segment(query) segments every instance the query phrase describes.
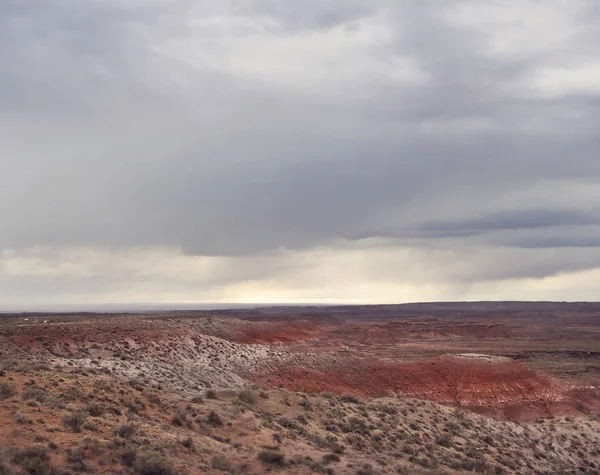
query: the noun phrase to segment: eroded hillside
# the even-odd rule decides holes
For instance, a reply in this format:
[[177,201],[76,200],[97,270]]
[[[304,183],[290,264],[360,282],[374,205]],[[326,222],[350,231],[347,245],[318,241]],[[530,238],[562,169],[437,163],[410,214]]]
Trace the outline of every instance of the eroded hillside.
[[[522,344],[550,351],[533,340],[520,340],[510,326],[473,322],[457,325],[436,321],[350,323],[296,319],[258,321],[227,316],[166,314],[160,315],[5,317],[0,324],[0,431],[2,459],[0,473],[138,473],[142,474],[255,473],[276,470],[286,473],[462,473],[470,471],[485,473],[596,473],[599,469],[599,422],[596,413],[600,399],[594,376],[594,352],[570,352],[569,361],[561,364],[562,347],[552,347],[555,354],[549,367],[562,369],[555,374],[542,370],[544,359],[528,359],[518,350]],[[574,364],[573,354],[582,356],[582,364]]]

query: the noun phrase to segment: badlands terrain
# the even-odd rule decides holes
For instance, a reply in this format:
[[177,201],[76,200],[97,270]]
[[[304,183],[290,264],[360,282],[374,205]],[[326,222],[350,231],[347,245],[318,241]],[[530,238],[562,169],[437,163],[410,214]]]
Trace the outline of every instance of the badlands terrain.
[[0,474],[57,474],[98,473],[151,475],[221,473],[246,474],[271,472],[295,474],[475,473],[508,474],[600,473],[600,303],[487,302],[331,307],[281,307],[203,312],[186,311],[138,314],[0,314]]

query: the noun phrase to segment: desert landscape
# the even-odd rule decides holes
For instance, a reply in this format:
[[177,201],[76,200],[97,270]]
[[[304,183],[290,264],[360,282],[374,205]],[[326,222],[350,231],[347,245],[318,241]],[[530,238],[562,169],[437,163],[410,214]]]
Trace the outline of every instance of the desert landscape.
[[477,473],[600,473],[600,304],[486,302],[326,307],[270,307],[253,309],[122,314],[3,314],[0,324],[0,473],[44,474],[93,473],[135,474],[260,473],[271,471],[294,474]]
[[0,475],[262,475],[451,475],[475,473],[494,475],[600,475],[600,1],[248,0],[0,0]]

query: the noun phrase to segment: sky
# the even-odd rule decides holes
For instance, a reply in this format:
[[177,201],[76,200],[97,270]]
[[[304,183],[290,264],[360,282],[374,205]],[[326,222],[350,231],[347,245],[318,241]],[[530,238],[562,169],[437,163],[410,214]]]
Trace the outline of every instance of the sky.
[[447,300],[599,300],[600,277],[600,7],[596,0],[181,0],[0,0],[0,308],[113,303],[384,303]]

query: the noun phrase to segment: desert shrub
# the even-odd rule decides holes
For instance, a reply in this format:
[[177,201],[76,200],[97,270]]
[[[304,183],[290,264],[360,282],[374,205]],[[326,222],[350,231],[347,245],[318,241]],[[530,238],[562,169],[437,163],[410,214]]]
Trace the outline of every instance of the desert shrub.
[[213,469],[224,471],[230,471],[231,469],[231,465],[230,463],[224,455],[218,454],[220,455],[216,455],[212,458],[211,465]]
[[83,429],[91,431],[97,432],[99,429],[98,425],[93,421],[89,420],[87,420],[83,425]]
[[338,454],[343,454],[345,450],[344,446],[335,441],[331,441],[330,443],[329,441],[329,448],[333,453]]
[[155,405],[159,405],[161,404],[161,400],[159,396],[158,395],[154,393],[151,393],[147,395],[147,398],[150,403]]
[[211,425],[214,426],[221,426],[223,425],[223,421],[220,415],[214,411],[210,411],[207,416],[206,422]]
[[378,407],[378,411],[379,410],[389,415],[395,415],[398,413],[398,409],[394,406],[390,404],[389,404]]
[[277,420],[278,424],[285,428],[292,429],[298,429],[298,424],[292,420],[283,417]]
[[13,413],[13,415],[16,423],[24,425],[24,424],[28,424],[32,423],[31,419],[24,415],[19,411],[18,410]]
[[188,421],[187,416],[182,410],[178,410],[173,416],[171,419],[171,423],[177,427],[181,427],[185,425]]
[[281,466],[285,464],[285,459],[284,455],[280,453],[273,450],[263,450],[257,455],[258,460],[266,464],[273,465]]
[[104,407],[100,404],[92,403],[93,404],[88,404],[84,409],[89,415],[95,417],[99,417],[103,415],[104,411]]
[[14,388],[10,383],[6,382],[0,382],[0,400],[5,400],[10,398],[15,395],[16,392]]
[[0,459],[0,475],[10,475],[10,472],[8,466],[6,465],[2,459]]
[[291,465],[308,465],[314,462],[312,458],[313,457],[298,454],[294,454],[290,459],[288,463]]
[[330,453],[323,456],[323,463],[327,464],[330,463],[334,462],[338,462],[341,460],[338,454],[332,453]]
[[146,407],[144,403],[140,400],[136,398],[136,400],[134,401],[130,401],[125,404],[125,406],[128,410],[130,412],[134,414],[138,414],[142,411],[146,409]]
[[450,422],[445,425],[444,430],[448,432],[453,435],[458,435],[460,432],[460,426],[454,422]]
[[135,423],[127,423],[119,425],[115,431],[115,435],[125,439],[129,439],[136,435],[138,428]]
[[354,404],[358,404],[360,402],[358,398],[356,396],[349,394],[345,394],[340,397],[340,401],[350,403]]
[[129,385],[133,388],[138,391],[143,391],[144,384],[143,382],[136,379],[133,379],[129,381]]
[[493,437],[491,435],[487,435],[483,437],[483,441],[487,444],[491,446],[495,446],[495,442]]
[[371,464],[365,464],[356,471],[356,475],[375,475],[379,473],[375,470]]
[[[100,455],[103,451],[103,446],[98,438],[84,437],[82,442],[83,442],[82,448],[86,454],[91,454],[92,456],[96,456]],[[57,444],[52,444],[54,448],[58,448]],[[50,448],[51,444],[48,444]]]
[[41,403],[45,401],[47,396],[46,391],[40,388],[36,387],[30,387],[25,388],[21,394],[21,398],[24,400],[34,400]]
[[172,463],[167,459],[155,452],[145,452],[136,457],[135,465],[135,472],[141,475],[173,475],[175,472]]
[[181,445],[191,450],[195,449],[194,448],[194,442],[192,438],[191,437],[187,437],[187,438],[181,440]]
[[244,389],[246,390],[241,390],[238,394],[238,398],[243,402],[252,405],[256,403],[257,402],[257,398],[255,394],[255,393],[248,389]]
[[136,462],[137,454],[135,450],[133,449],[128,449],[121,452],[120,456],[121,458],[122,464],[128,467],[132,467],[135,463]]
[[303,424],[308,424],[308,421],[305,415],[301,414],[299,414],[296,419],[299,422]]
[[452,439],[450,435],[448,434],[442,434],[436,438],[436,442],[437,444],[447,448],[452,446]]
[[69,448],[66,451],[66,458],[71,467],[79,473],[84,472],[90,472],[91,468],[85,463],[84,458],[84,453],[82,449],[78,448],[75,449]]
[[72,412],[66,413],[61,419],[61,423],[68,429],[75,433],[81,432],[82,428],[86,421],[87,415],[83,412],[78,410]]
[[463,460],[461,467],[462,469],[468,471],[473,471],[481,473],[485,472],[488,468],[485,460],[481,459],[477,459],[475,460]]
[[368,427],[366,422],[364,419],[357,417],[350,417],[347,423],[343,425],[342,430],[344,432],[349,432],[368,433]]
[[48,457],[45,446],[31,446],[30,447],[16,451],[12,457],[12,462],[15,464],[20,466],[26,473],[34,475],[49,475],[51,472],[48,462]]
[[217,393],[215,390],[211,389],[207,389],[204,394],[206,398],[211,399],[217,399]]

